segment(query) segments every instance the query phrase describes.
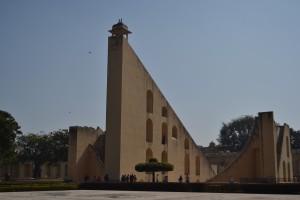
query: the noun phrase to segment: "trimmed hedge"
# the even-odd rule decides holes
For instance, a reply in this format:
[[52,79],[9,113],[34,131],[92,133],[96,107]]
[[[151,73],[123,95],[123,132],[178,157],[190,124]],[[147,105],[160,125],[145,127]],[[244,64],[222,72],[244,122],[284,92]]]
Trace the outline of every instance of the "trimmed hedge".
[[154,162],[151,162],[147,163],[140,163],[135,166],[135,170],[139,172],[151,172],[155,171],[153,172],[166,171],[173,171],[174,167],[172,164],[166,163]]
[[158,162],[157,158],[150,158],[148,163],[140,163],[135,165],[135,170],[139,172],[151,172],[168,171],[173,171],[174,169],[174,165],[171,164],[166,162]]
[[78,189],[78,185],[73,183],[53,182],[46,182],[28,181],[24,181],[26,182],[21,181],[19,182],[8,182],[0,183],[0,192],[7,192],[26,191],[39,191],[58,190],[67,190]]

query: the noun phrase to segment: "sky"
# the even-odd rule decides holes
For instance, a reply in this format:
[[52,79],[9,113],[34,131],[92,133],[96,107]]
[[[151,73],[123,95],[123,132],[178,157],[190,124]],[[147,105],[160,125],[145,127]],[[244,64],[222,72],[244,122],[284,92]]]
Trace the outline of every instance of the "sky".
[[107,52],[109,30],[121,18],[132,33],[129,37],[129,42],[152,77],[190,134],[198,145],[206,146],[212,141],[216,141],[222,124],[244,115],[257,116],[259,112],[273,111],[277,122],[281,124],[285,123],[296,130],[300,130],[300,1],[294,0],[206,0],[168,0],[160,1],[130,0],[126,1],[116,0],[0,0],[0,109],[11,113],[20,126],[23,133],[35,133],[55,131],[77,125],[105,129],[106,101]]

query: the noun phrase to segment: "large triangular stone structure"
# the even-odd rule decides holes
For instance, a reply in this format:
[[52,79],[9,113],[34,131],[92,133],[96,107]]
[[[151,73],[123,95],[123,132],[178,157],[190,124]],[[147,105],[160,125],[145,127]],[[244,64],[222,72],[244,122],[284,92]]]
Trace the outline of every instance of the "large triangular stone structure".
[[289,129],[288,125],[276,126],[272,112],[259,113],[255,123],[253,133],[244,149],[235,161],[219,175],[215,176],[215,172],[164,96],[128,42],[128,34],[132,33],[121,20],[108,31],[112,34],[108,39],[107,101],[106,120],[106,131],[103,132],[100,128],[94,129],[83,127],[70,127],[70,131],[68,155],[68,177],[73,180],[79,182],[85,177],[103,177],[108,174],[110,181],[119,182],[122,175],[135,174],[138,181],[147,182],[152,181],[151,174],[135,172],[135,164],[148,162],[150,158],[157,158],[159,162],[167,162],[174,165],[174,171],[168,172],[162,172],[157,175],[160,182],[166,176],[170,182],[177,182],[180,176],[189,176],[190,182],[202,182],[206,181],[217,182],[228,182],[233,178],[237,181],[255,181],[259,180],[276,182],[285,181],[291,181],[293,176]]
[[189,175],[192,181],[205,181],[214,175],[209,164],[184,126],[134,51],[128,41],[128,34],[131,33],[123,22],[119,21],[111,30],[112,35],[108,40],[108,61],[107,94],[106,135],[105,150],[105,172],[109,174],[112,180],[120,180],[120,175],[135,173],[140,181],[148,181],[152,180],[147,173],[137,173],[134,168],[137,163],[146,162],[153,156],[162,162],[169,162],[175,166],[174,171],[160,174],[159,179],[165,176],[168,176],[169,181],[177,181],[179,176]]

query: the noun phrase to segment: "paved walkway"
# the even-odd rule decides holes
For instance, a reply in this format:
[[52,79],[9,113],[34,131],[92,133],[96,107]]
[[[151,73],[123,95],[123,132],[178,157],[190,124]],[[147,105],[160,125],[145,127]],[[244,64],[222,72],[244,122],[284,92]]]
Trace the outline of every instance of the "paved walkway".
[[300,200],[300,195],[277,195],[261,194],[257,194],[217,193],[200,193],[178,192],[153,192],[127,191],[87,190],[76,190],[72,191],[70,190],[68,191],[51,191],[29,192],[8,192],[0,193],[0,199],[3,200],[68,200],[111,200],[115,199],[130,200],[136,199],[137,200],[171,200],[178,200],[182,199],[187,200],[246,200],[283,200]]

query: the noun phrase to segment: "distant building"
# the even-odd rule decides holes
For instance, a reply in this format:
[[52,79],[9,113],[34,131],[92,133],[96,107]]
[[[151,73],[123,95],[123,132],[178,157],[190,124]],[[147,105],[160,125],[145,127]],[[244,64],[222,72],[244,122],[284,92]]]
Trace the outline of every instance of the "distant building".
[[239,152],[221,151],[218,148],[214,142],[211,142],[208,147],[199,146],[200,150],[204,153],[205,156],[211,164],[211,165],[215,172],[217,174],[221,173],[226,167],[236,159],[239,154]]
[[[5,166],[0,167],[0,177],[5,177],[8,173],[14,179],[29,179],[33,177],[34,162],[26,162],[24,163],[13,164],[12,166],[8,165],[3,165]],[[41,166],[41,178],[56,179],[63,179],[67,178],[67,164],[66,162],[62,162],[57,165],[54,166],[45,164]]]
[[300,149],[293,149],[292,152],[293,168],[293,174],[295,178],[296,178],[299,183],[300,181]]
[[285,123],[284,126],[276,126],[274,119],[273,112],[262,112],[255,120],[255,126],[253,132],[244,148],[233,162],[230,163],[222,172],[209,181],[212,182],[227,182],[232,179],[238,182],[289,182],[293,181],[293,175],[292,154],[290,144],[290,129]]
[[[213,169],[217,169],[214,171],[218,174],[220,173],[235,160],[238,156],[240,152],[224,152],[216,150],[210,151],[210,147],[199,147],[203,152],[208,160],[211,164]],[[293,171],[293,181],[295,181],[299,182],[300,180],[300,149],[293,149],[292,152],[292,159],[293,165],[292,163]]]

